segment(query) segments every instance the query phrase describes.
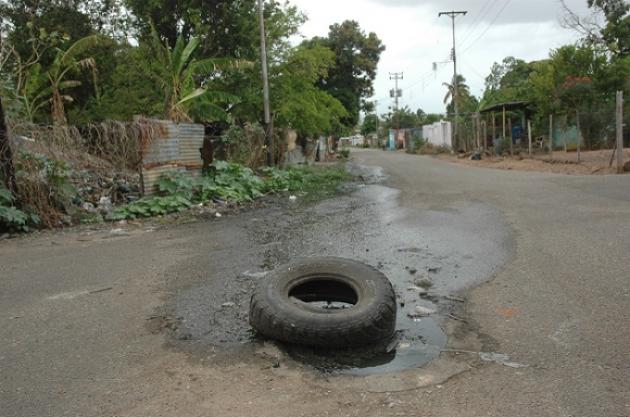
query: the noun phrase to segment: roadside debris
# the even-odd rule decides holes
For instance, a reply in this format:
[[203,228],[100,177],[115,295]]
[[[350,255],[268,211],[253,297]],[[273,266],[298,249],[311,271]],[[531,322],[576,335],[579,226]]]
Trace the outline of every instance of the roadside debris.
[[408,316],[412,318],[416,318],[429,316],[433,314],[435,314],[436,311],[432,309],[426,307],[420,306],[416,306],[413,313],[409,313]]
[[225,302],[227,303],[223,303],[222,306],[224,308],[228,308],[235,307],[236,304],[233,302]]
[[525,368],[529,366],[527,365],[518,363],[510,361],[510,357],[504,354],[491,352],[492,353],[486,352],[480,352],[479,355],[480,359],[485,362],[492,362],[509,367],[514,368]]

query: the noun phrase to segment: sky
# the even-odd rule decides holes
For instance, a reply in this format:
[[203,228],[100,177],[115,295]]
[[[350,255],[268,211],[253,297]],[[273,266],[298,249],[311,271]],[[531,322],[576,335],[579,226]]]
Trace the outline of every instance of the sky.
[[[440,11],[467,11],[467,15],[456,17],[458,72],[464,76],[473,94],[480,97],[484,88],[484,80],[494,62],[501,62],[507,55],[529,61],[547,58],[551,49],[577,41],[578,33],[560,26],[563,9],[559,0],[318,0],[289,0],[306,14],[309,19],[301,29],[301,35],[307,37],[326,36],[330,25],[348,19],[357,20],[364,31],[376,33],[386,47],[386,51],[382,54],[375,83],[375,95],[372,99],[378,101],[379,114],[387,113],[394,102],[389,97],[389,90],[395,87],[389,76],[389,72],[403,72],[403,79],[398,86],[404,90],[400,106],[408,106],[413,110],[420,108],[429,113],[442,113],[446,110],[443,101],[447,89],[441,83],[452,81],[453,65],[450,59],[452,44],[451,20],[448,16],[438,17]],[[587,0],[565,0],[566,4],[579,15],[588,15]],[[437,62],[437,71],[433,71],[433,62]]]

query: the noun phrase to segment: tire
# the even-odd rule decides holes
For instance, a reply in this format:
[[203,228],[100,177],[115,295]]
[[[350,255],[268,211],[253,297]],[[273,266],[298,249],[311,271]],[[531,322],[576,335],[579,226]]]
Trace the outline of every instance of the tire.
[[[327,257],[300,260],[281,267],[268,275],[259,282],[251,298],[249,321],[251,325],[257,332],[266,337],[288,343],[324,348],[342,348],[368,345],[383,341],[391,337],[395,331],[396,315],[396,300],[393,288],[388,279],[379,271],[372,267],[355,261],[340,258]],[[354,305],[345,309],[327,309],[314,306],[309,302],[331,300]]]

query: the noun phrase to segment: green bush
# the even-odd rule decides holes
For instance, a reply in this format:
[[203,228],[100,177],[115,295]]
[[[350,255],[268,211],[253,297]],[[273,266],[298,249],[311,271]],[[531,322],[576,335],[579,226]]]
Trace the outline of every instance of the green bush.
[[1,184],[0,185],[0,232],[10,231],[8,232],[19,231],[28,231],[30,225],[35,225],[39,224],[40,220],[38,216],[33,214],[27,213],[15,207],[14,204],[15,199],[12,193]]
[[238,204],[249,202],[266,194],[286,191],[290,192],[320,190],[326,190],[335,186],[346,177],[345,171],[334,169],[293,168],[285,170],[274,168],[265,168],[261,170],[261,176],[255,174],[253,170],[239,164],[219,161],[214,164],[215,171],[194,180],[180,173],[171,173],[163,175],[158,181],[156,185],[158,196],[144,198],[131,204],[117,208],[108,216],[108,220],[117,220],[141,218],[180,212],[189,208],[194,204],[202,204],[216,199]]
[[339,151],[339,157],[344,160],[349,158],[350,152],[350,150],[346,148],[344,148]]

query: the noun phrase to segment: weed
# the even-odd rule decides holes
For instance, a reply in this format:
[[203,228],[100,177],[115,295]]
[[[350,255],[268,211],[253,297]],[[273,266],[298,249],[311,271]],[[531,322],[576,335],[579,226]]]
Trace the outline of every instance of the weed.
[[214,164],[214,172],[197,179],[192,179],[180,173],[170,173],[161,177],[157,183],[158,197],[144,198],[131,204],[117,208],[107,217],[108,221],[149,217],[183,211],[195,204],[203,204],[216,199],[238,204],[249,202],[270,193],[285,192],[317,192],[321,196],[329,195],[346,176],[345,170],[337,169],[292,168],[285,170],[274,168],[261,169],[261,176],[257,175],[254,171],[240,164],[219,161]]
[[346,148],[339,150],[339,156],[340,158],[345,160],[349,158],[350,152],[350,150]]
[[1,184],[0,185],[0,232],[7,231],[28,231],[29,226],[40,224],[40,220],[37,215],[25,212],[15,207],[14,204],[15,198],[12,193]]

